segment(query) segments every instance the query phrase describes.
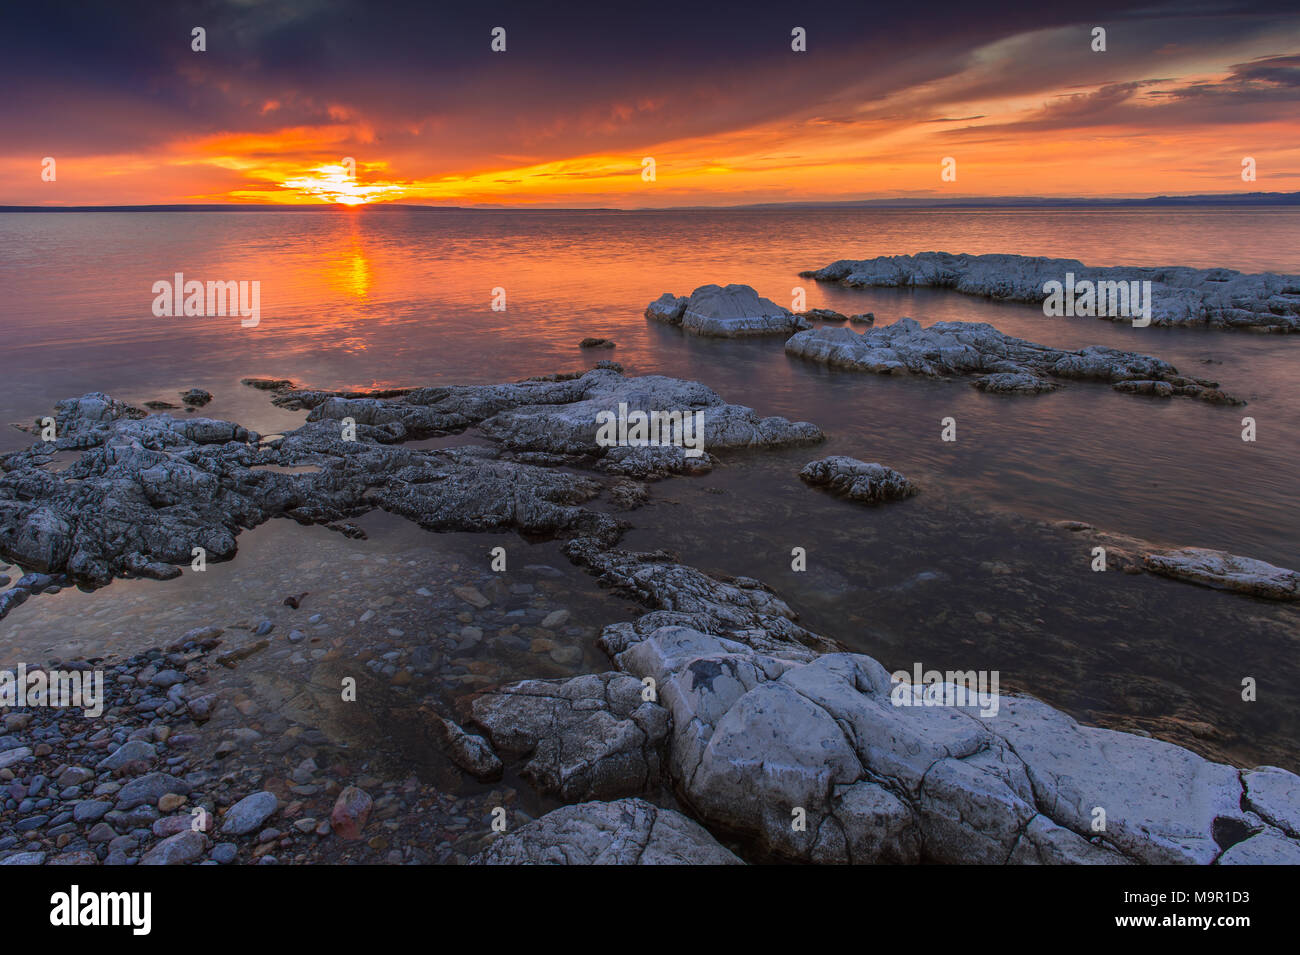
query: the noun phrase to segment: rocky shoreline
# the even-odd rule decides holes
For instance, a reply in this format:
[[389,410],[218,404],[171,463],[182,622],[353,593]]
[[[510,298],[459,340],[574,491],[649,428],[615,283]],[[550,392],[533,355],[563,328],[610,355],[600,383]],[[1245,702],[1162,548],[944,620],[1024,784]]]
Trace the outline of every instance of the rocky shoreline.
[[[1300,777],[1272,766],[1243,771],[1211,762],[1170,743],[1084,726],[1031,697],[1003,697],[999,714],[990,717],[974,706],[898,706],[889,672],[866,655],[841,652],[794,622],[791,609],[756,580],[710,578],[663,555],[610,551],[589,540],[570,543],[570,555],[599,575],[603,584],[634,593],[656,608],[635,621],[607,626],[600,640],[621,673],[636,678],[625,687],[653,686],[667,719],[651,717],[643,701],[636,734],[615,734],[597,721],[559,719],[530,703],[548,690],[541,684],[510,688],[474,713],[494,738],[509,734],[553,747],[580,747],[585,772],[602,775],[605,798],[634,796],[645,788],[651,764],[628,756],[637,748],[660,742],[644,728],[670,722],[665,776],[678,796],[706,826],[746,845],[754,858],[825,863],[930,862],[1129,864],[1294,864],[1300,860]],[[571,713],[619,678],[617,674],[553,683],[548,692]]]
[[[626,523],[614,513],[640,506],[649,480],[711,468],[673,448],[604,447],[595,440],[595,415],[613,404],[704,410],[709,452],[801,446],[823,440],[815,425],[759,416],[695,382],[651,376],[630,379],[609,367],[512,384],[349,392],[296,389],[287,380],[257,381],[279,406],[309,411],[304,426],[268,440],[230,422],[146,414],[98,393],[59,403],[57,439],[0,459],[0,553],[32,571],[5,594],[103,586],[117,576],[175,577],[195,546],[212,545],[209,560],[233,557],[237,533],[277,516],[359,535],[353,518],[379,508],[433,530],[503,531],[559,539],[571,561],[648,612],[604,627],[598,642],[614,667],[593,673],[502,683],[480,674],[414,708],[419,742],[486,787],[518,778],[557,808],[531,819],[509,786],[454,797],[422,780],[384,778],[313,725],[266,713],[222,681],[262,653],[297,666],[328,665],[344,648],[322,646],[310,625],[283,634],[267,619],[245,633],[206,627],[121,662],[73,661],[71,668],[109,668],[111,696],[103,718],[72,720],[54,709],[8,713],[0,746],[0,863],[162,864],[290,861],[705,862],[1239,863],[1300,861],[1300,778],[1276,767],[1239,770],[1144,736],[1087,727],[1029,696],[1005,696],[992,716],[976,706],[899,706],[890,674],[877,662],[799,624],[791,608],[759,580],[706,574],[665,554],[618,550]],[[1300,576],[1216,551],[1152,549],[1110,538],[1121,565],[1255,596],[1294,600]],[[840,456],[809,463],[803,480],[867,505],[916,492],[898,471]],[[216,749],[241,754],[241,765],[220,773],[196,730],[215,718],[236,721]],[[411,448],[401,442],[458,433],[471,426],[490,443],[481,447]],[[375,663],[402,695],[413,677],[396,648]],[[493,603],[478,587],[462,585],[446,596],[477,612]],[[472,614],[453,644],[483,637]],[[543,634],[568,615],[536,609]],[[502,807],[511,820],[503,835],[485,824]],[[395,827],[376,834],[370,813]],[[543,654],[563,646],[537,635]],[[440,668],[430,656],[415,674]]]

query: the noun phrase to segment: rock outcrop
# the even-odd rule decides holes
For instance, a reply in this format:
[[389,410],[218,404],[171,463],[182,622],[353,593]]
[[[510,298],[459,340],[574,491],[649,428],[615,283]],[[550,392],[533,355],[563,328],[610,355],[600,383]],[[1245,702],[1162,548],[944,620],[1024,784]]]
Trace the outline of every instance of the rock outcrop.
[[[232,422],[144,413],[101,393],[61,401],[56,410],[56,437],[0,459],[0,554],[23,567],[94,587],[119,576],[176,577],[201,548],[206,560],[229,560],[238,534],[275,516],[331,525],[379,506],[431,530],[485,531],[511,529],[537,537],[595,537],[611,545],[624,527],[616,518],[583,506],[607,488],[599,479],[553,466],[566,463],[620,476],[657,477],[709,469],[712,451],[815,443],[824,437],[813,424],[761,417],[748,408],[731,405],[700,383],[656,376],[630,378],[601,368],[576,377],[499,385],[409,389],[356,393],[290,390],[283,381],[272,381],[277,405],[310,409],[307,424],[270,442]],[[600,412],[615,414],[620,407],[701,422],[699,456],[683,446],[602,445],[598,440]],[[402,447],[401,441],[461,431],[476,425],[494,446],[421,449]],[[47,470],[56,452],[79,451],[81,456],[61,471]]]
[[[996,299],[1040,303],[1046,300],[1045,282],[1063,282],[1067,273],[1072,273],[1076,283],[1151,281],[1151,324],[1161,326],[1205,325],[1290,332],[1300,330],[1300,276],[1268,273],[1246,274],[1227,269],[1196,269],[1184,267],[1137,268],[1129,267],[1090,268],[1075,260],[1002,254],[978,255],[926,252],[915,255],[885,256],[863,260],[841,260],[801,275],[850,287],[938,287]],[[1119,316],[1101,316],[1117,320],[1129,321]]]
[[824,487],[835,495],[870,505],[906,498],[918,493],[917,488],[898,471],[877,463],[868,463],[844,456],[831,456],[808,464],[799,472],[800,479],[813,486]]
[[1117,389],[1161,397],[1186,396],[1223,404],[1246,403],[1222,392],[1216,382],[1182,376],[1173,365],[1156,357],[1098,346],[1074,350],[1055,348],[1006,335],[987,323],[939,322],[925,329],[913,319],[904,317],[892,325],[872,328],[861,334],[847,328],[822,328],[795,333],[785,344],[786,353],[836,367],[879,374],[908,374],[932,378],[981,376],[973,384],[984,389],[1012,394],[1034,394],[1054,389],[1051,379],[1089,380],[1113,383]]
[[720,844],[705,829],[678,812],[656,806],[644,800],[631,798],[610,802],[591,802],[558,808],[497,839],[470,862],[476,865],[736,865],[744,863]]
[[698,335],[712,337],[741,337],[761,335],[787,335],[794,331],[811,327],[807,320],[761,296],[751,286],[731,284],[725,287],[707,285],[699,287],[689,296],[675,296],[667,292],[649,305],[645,314],[648,319],[680,327],[684,330]]
[[707,826],[739,836],[757,856],[813,862],[1082,863],[1086,864],[1256,862],[1292,860],[1300,850],[1300,777],[1273,767],[1243,772],[1159,740],[1086,726],[1033,698],[1001,696],[994,706],[938,696],[938,705],[920,705],[925,696],[903,689],[880,663],[799,628],[788,608],[757,581],[713,578],[663,555],[604,550],[594,541],[574,540],[567,546],[571,556],[597,573],[603,583],[639,597],[654,610],[633,621],[606,626],[600,641],[621,672],[654,689],[672,721],[667,770],[678,796]]

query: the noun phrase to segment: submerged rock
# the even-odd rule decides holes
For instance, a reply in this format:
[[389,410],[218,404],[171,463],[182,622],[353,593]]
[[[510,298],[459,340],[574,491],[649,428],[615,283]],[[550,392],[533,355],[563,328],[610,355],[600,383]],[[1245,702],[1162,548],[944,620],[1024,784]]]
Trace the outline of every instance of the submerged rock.
[[733,284],[725,287],[707,285],[699,287],[688,297],[678,297],[666,293],[648,306],[645,314],[648,319],[673,325],[698,335],[713,337],[737,337],[784,334],[811,327],[805,319],[761,296],[750,286]]
[[[1073,274],[1077,283],[1151,281],[1151,325],[1170,326],[1206,325],[1286,331],[1300,331],[1300,276],[1267,273],[1245,274],[1227,269],[1198,269],[1183,267],[1136,268],[1132,267],[1089,268],[1076,260],[1002,254],[976,255],[926,252],[915,255],[887,256],[863,260],[842,260],[801,275],[850,287],[948,287],[961,293],[1040,304],[1049,294],[1043,290],[1046,282],[1063,282],[1067,273]],[[1126,317],[1101,316],[1128,322]]]
[[919,492],[900,472],[877,463],[868,463],[844,456],[832,456],[807,464],[800,472],[800,478],[811,485],[825,487],[837,496],[845,497],[867,504],[876,504],[889,500],[904,499]]
[[1054,526],[1068,533],[1085,535],[1089,545],[1099,545],[1105,549],[1106,567],[1136,574],[1147,572],[1216,589],[1272,600],[1290,601],[1300,599],[1300,572],[1276,566],[1257,559],[1212,549],[1196,547],[1167,548],[1139,538],[1099,530],[1089,524],[1076,521],[1059,521]]
[[909,374],[932,378],[979,376],[976,387],[1013,394],[1033,394],[1055,389],[1051,378],[1103,381],[1140,392],[1130,384],[1159,382],[1163,390],[1146,389],[1144,393],[1168,397],[1179,395],[1222,403],[1245,404],[1218,390],[1218,383],[1181,376],[1175,367],[1156,357],[1098,346],[1075,350],[1059,349],[1006,335],[987,323],[939,322],[925,329],[913,319],[904,317],[892,325],[874,328],[860,334],[848,328],[822,328],[795,333],[785,344],[786,353],[840,368],[883,374]]
[[660,808],[642,799],[629,798],[611,802],[591,802],[559,808],[495,840],[489,847],[470,861],[475,865],[557,864],[562,865],[735,865],[744,863],[720,844],[705,829],[676,811]]

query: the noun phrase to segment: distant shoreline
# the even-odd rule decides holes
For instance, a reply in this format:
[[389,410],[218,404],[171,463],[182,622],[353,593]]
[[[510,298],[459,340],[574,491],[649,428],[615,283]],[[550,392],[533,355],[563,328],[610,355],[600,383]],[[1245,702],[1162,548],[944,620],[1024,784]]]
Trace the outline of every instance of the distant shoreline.
[[568,207],[448,206],[394,203],[375,203],[362,207],[333,204],[164,204],[158,205],[48,206],[0,205],[0,213],[103,212],[318,212],[384,209],[420,212],[521,213],[622,213],[626,214],[746,211],[806,211],[964,209],[1022,209],[1209,208],[1280,208],[1300,206],[1300,192],[1288,193],[1255,193],[1129,198],[1011,197],[932,199],[910,199],[904,198],[698,206],[622,208],[608,207]]

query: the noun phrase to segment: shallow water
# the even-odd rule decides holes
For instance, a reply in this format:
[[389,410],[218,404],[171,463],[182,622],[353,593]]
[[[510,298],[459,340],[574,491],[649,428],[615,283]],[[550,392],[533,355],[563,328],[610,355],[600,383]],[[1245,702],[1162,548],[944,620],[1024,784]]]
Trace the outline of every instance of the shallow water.
[[[0,331],[0,417],[32,421],[61,398],[98,389],[137,403],[201,386],[216,396],[201,412],[272,434],[301,421],[238,381],[245,376],[283,377],[325,387],[498,381],[583,368],[612,357],[634,374],[661,373],[702,380],[732,402],[820,425],[830,438],[822,448],[731,457],[710,477],[655,484],[652,506],[632,513],[628,546],[670,546],[701,567],[756,576],[775,586],[811,626],[898,667],[999,668],[1004,684],[1035,693],[1084,719],[1139,728],[1245,762],[1297,763],[1296,614],[1287,608],[1154,578],[1090,573],[1086,546],[1017,518],[1073,519],[1166,544],[1218,547],[1292,567],[1300,565],[1294,490],[1300,455],[1300,378],[1294,369],[1300,337],[1188,329],[1139,329],[1092,319],[1047,319],[1033,306],[985,301],[939,290],[849,290],[819,285],[796,274],[840,258],[936,250],[1069,256],[1091,265],[1192,265],[1300,273],[1300,212],[1285,210],[710,211],[634,213],[475,213],[369,211],[0,215]],[[682,294],[705,282],[744,282],[784,305],[796,285],[807,289],[807,304],[895,319],[987,321],[1006,332],[1057,346],[1107,345],[1151,353],[1249,400],[1246,409],[1131,397],[1085,382],[1033,399],[983,395],[966,385],[837,372],[785,356],[781,340],[705,341],[643,320],[644,306],[664,290]],[[176,583],[118,582],[101,594],[37,597],[0,625],[7,652],[57,644],[69,630],[110,644],[167,628],[160,621],[198,618],[223,596],[187,577]],[[803,462],[833,452],[889,464],[921,484],[922,496],[897,506],[864,510],[804,487],[795,476]],[[151,285],[179,270],[189,278],[260,281],[261,323],[244,329],[237,318],[154,318]],[[239,574],[272,568],[302,529],[277,521],[240,539]],[[92,626],[78,622],[83,607],[105,607],[110,593],[138,596]],[[365,546],[394,553],[411,546],[404,531],[382,531]],[[619,348],[582,353],[576,342],[587,335],[614,338]],[[1240,702],[1240,678],[1250,674],[1261,682],[1259,703]],[[809,572],[789,571],[793,546],[809,549]],[[1257,418],[1258,442],[1240,440],[1242,416]],[[940,442],[940,420],[957,419],[958,442]],[[13,430],[0,438],[0,448],[20,447],[26,437]],[[495,287],[506,289],[507,311],[490,310]],[[520,664],[502,677],[541,675]],[[332,548],[355,545],[329,534]],[[1189,736],[1182,723],[1208,724]]]

